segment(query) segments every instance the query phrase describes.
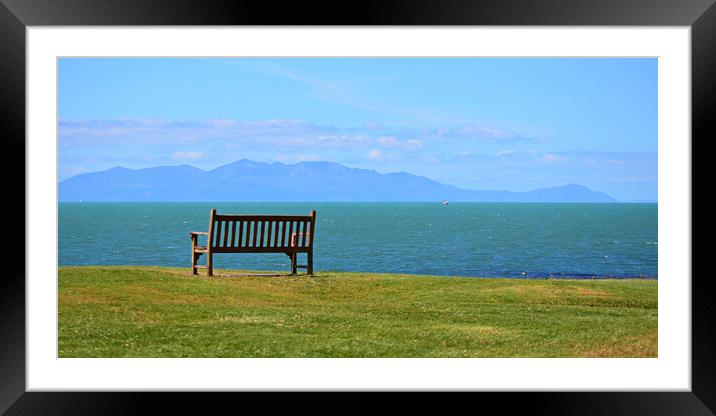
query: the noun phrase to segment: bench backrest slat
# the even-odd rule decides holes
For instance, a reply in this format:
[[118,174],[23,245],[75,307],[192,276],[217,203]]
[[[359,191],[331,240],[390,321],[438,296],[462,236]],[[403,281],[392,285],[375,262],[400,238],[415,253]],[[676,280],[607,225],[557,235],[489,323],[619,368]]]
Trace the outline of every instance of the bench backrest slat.
[[239,221],[239,229],[238,238],[237,247],[242,247],[243,241],[244,223],[243,221]]
[[227,221],[223,221],[224,226],[223,239],[223,246],[227,246],[228,234],[230,233],[228,232],[229,222]]
[[288,238],[289,240],[286,245],[287,246],[291,246],[291,242],[290,239],[293,238],[293,226],[294,222],[290,220],[289,225]]
[[281,235],[280,246],[281,248],[285,247],[286,231],[287,224],[285,221],[281,221],[282,234]]
[[294,243],[296,247],[300,247],[301,245],[301,231],[302,223],[301,221],[297,221],[296,224],[296,232],[295,230],[296,237]]
[[262,245],[266,247],[271,247],[271,237],[272,227],[273,221],[267,221],[266,228],[266,232],[265,236],[266,240],[265,241]]
[[307,238],[306,237],[307,229],[308,231],[307,222],[303,220],[301,230],[302,230],[300,234],[301,242],[300,247],[306,247]]
[[275,222],[274,232],[273,241],[273,247],[278,247],[279,245],[278,237],[279,235],[280,222]]
[[264,247],[265,230],[266,226],[266,221],[262,221],[261,224],[261,230],[259,247]]
[[296,235],[294,243],[296,247],[300,247],[301,229],[302,223],[301,221],[297,221],[296,224],[296,228],[295,233]]

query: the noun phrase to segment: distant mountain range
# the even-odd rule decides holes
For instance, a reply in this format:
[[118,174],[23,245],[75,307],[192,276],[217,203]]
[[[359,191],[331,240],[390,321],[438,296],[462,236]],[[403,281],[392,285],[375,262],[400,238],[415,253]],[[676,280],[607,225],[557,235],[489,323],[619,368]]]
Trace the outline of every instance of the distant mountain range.
[[338,163],[324,162],[303,162],[295,164],[271,163],[260,163],[244,159],[206,171],[189,165],[167,166],[141,169],[113,168],[105,171],[82,174],[68,179],[59,183],[59,202],[96,202],[209,201],[339,201],[362,202],[366,201],[387,202],[410,201],[517,202],[616,202],[608,195],[576,184],[519,192],[488,190],[467,190],[440,183],[427,178],[403,172],[380,174],[372,170],[349,168]]

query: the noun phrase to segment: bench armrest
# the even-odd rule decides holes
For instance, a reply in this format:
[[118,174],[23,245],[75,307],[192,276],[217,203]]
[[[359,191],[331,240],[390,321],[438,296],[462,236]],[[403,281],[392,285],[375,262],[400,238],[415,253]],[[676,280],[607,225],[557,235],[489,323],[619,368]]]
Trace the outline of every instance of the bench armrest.
[[208,235],[208,232],[200,232],[196,231],[192,231],[191,230],[190,235]]

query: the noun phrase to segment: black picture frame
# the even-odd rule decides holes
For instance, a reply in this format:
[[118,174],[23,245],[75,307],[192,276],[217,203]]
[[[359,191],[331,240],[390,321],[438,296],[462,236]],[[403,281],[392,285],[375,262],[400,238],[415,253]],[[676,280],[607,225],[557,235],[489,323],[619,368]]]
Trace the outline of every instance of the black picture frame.
[[[344,2],[287,2],[152,0],[0,0],[0,104],[6,160],[19,163],[6,172],[5,190],[14,219],[25,216],[25,183],[18,178],[24,170],[25,140],[25,30],[27,26],[121,25],[508,25],[691,26],[692,47],[692,144],[698,141],[701,155],[706,153],[705,146],[716,138],[713,120],[716,107],[716,7],[713,0],[489,0],[425,0],[418,2],[407,0]],[[468,399],[474,406],[477,400],[480,409],[499,409],[500,413],[591,414],[707,415],[716,413],[716,344],[713,293],[709,288],[710,274],[696,276],[692,271],[692,388],[690,392],[628,392],[480,393]],[[185,412],[200,408],[204,412],[230,401],[234,406],[246,407],[246,396],[167,393],[31,393],[25,391],[25,262],[12,260],[0,280],[0,411],[10,415],[31,414],[122,414],[138,411],[160,411],[169,400]],[[409,399],[381,405],[381,410],[404,411],[407,402],[424,410],[434,408],[443,413],[459,410],[455,396],[438,400],[431,394],[411,394]],[[317,403],[321,400],[310,394],[267,403],[265,395],[258,395],[265,409],[274,410],[280,405],[296,409],[305,405],[315,412],[333,412],[337,409]],[[24,251],[33,249],[25,246],[24,222],[10,220],[4,232],[16,252],[7,252],[6,260],[18,259],[20,240]],[[342,401],[340,412],[372,411],[372,402],[336,393]],[[694,170],[692,158],[692,178],[707,172]],[[17,200],[23,197],[22,211]]]

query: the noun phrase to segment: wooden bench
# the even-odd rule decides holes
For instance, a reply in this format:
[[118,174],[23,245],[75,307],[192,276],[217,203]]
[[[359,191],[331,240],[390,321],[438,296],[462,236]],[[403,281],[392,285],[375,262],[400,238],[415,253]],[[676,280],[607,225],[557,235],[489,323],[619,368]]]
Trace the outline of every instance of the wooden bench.
[[[309,216],[266,215],[218,215],[215,209],[211,209],[208,232],[190,232],[192,244],[192,274],[197,275],[197,269],[206,268],[208,276],[213,276],[213,255],[220,253],[284,253],[291,259],[291,275],[297,274],[297,268],[306,268],[309,275],[313,275],[313,241],[316,213],[313,209]],[[303,266],[297,264],[297,253],[307,253],[307,265]],[[207,235],[207,246],[200,246],[198,242],[198,235]],[[202,254],[206,254],[206,266],[196,265]]]

